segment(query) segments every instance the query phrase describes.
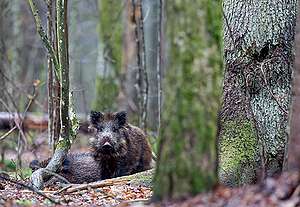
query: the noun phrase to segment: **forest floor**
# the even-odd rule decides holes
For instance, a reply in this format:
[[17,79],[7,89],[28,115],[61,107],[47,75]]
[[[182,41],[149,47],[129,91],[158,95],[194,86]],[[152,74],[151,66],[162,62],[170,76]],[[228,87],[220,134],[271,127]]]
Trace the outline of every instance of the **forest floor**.
[[[276,178],[267,178],[263,184],[257,185],[247,186],[239,188],[230,188],[219,186],[215,188],[212,192],[199,194],[194,197],[190,197],[184,200],[176,201],[166,201],[158,203],[149,203],[152,193],[151,188],[143,186],[132,186],[128,184],[120,182],[111,186],[107,186],[95,188],[89,188],[72,192],[64,191],[60,193],[60,188],[56,186],[52,186],[44,189],[43,193],[52,198],[62,203],[54,206],[118,206],[122,207],[129,206],[154,206],[189,207],[200,206],[223,207],[241,207],[245,206],[266,207],[293,207],[300,206],[300,174],[297,172],[287,172]],[[33,192],[6,181],[0,180],[0,206],[10,207],[13,206],[46,206],[53,205],[48,199]],[[27,182],[18,180],[20,182]]]
[[[274,178],[267,178],[263,184],[242,187],[240,188],[229,188],[221,186],[217,186],[211,192],[199,194],[193,197],[189,197],[183,200],[170,200],[157,203],[150,203],[152,193],[152,189],[147,185],[133,185],[125,180],[119,182],[103,185],[100,187],[89,187],[71,192],[66,189],[61,192],[62,187],[58,185],[52,185],[46,188],[42,191],[45,195],[61,203],[58,205],[53,204],[50,200],[27,189],[6,180],[0,179],[0,206],[10,207],[15,206],[110,206],[118,206],[122,207],[129,206],[154,206],[191,207],[197,206],[222,207],[241,207],[245,206],[266,207],[293,207],[300,206],[300,171],[296,172],[285,172],[280,177]],[[47,150],[47,144],[37,143],[35,145],[39,146],[34,153],[30,150],[21,155],[27,166],[30,160],[38,158],[40,160],[47,158],[51,154]],[[14,181],[21,183],[28,184],[28,175],[26,179],[15,178],[14,174],[0,172],[0,177],[5,176]],[[86,143],[76,143],[72,147],[72,151],[87,151]],[[15,160],[15,153],[7,151],[7,159]]]

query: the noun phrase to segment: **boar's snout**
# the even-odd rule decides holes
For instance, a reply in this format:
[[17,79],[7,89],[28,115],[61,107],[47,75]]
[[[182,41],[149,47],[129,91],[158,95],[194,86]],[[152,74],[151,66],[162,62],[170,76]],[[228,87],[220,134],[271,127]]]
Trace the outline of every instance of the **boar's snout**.
[[103,151],[105,152],[109,152],[113,151],[113,147],[109,142],[105,142],[102,146]]

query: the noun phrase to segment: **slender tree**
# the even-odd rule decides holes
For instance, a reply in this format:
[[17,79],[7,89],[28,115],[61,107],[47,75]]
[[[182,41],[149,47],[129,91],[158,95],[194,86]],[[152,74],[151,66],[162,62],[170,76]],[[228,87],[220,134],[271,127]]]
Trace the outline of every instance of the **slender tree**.
[[[47,86],[48,92],[48,141],[49,145],[51,148],[53,153],[55,148],[54,131],[54,123],[55,117],[53,117],[54,113],[54,108],[53,89],[54,78],[53,75],[53,66],[50,54],[48,54],[47,66],[48,70],[48,88]],[[52,25],[53,17],[53,1],[51,0],[47,0],[47,35],[49,39],[50,42],[53,42],[53,23]]]
[[219,117],[218,152],[219,165],[218,174],[220,182],[227,185],[232,186],[255,182],[260,177],[270,176],[281,172],[283,166],[288,136],[287,132],[291,99],[291,87],[294,57],[293,48],[296,14],[296,0],[283,1],[279,0],[267,0],[239,1],[225,0],[223,4],[224,30],[224,55],[225,73],[223,91],[223,101]]
[[148,133],[154,137],[158,136],[160,121],[161,92],[161,74],[162,66],[161,62],[163,55],[161,52],[162,43],[160,42],[162,32],[161,31],[162,23],[161,8],[161,4],[160,0],[144,0],[142,8],[144,23],[144,31],[145,53],[145,63],[148,76],[148,93],[147,116],[147,129]]
[[32,174],[31,179],[32,183],[35,188],[39,189],[43,188],[44,179],[45,180],[49,179],[51,176],[47,171],[55,172],[59,169],[67,153],[70,148],[72,140],[75,138],[78,125],[73,109],[69,105],[69,66],[68,43],[68,37],[67,10],[68,0],[56,0],[56,25],[57,23],[56,32],[56,37],[57,49],[56,53],[53,47],[41,25],[41,23],[37,8],[33,0],[28,0],[33,13],[36,23],[37,29],[49,53],[54,64],[56,74],[59,80],[60,86],[60,129],[61,129],[59,138],[56,145],[54,154],[51,160],[47,166],[36,171]]

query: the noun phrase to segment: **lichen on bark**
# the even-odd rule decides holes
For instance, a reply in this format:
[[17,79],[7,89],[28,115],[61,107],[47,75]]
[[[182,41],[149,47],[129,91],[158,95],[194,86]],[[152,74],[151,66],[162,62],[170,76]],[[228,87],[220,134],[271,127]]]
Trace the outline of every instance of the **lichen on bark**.
[[[218,173],[222,183],[232,186],[233,185],[240,185],[243,181],[240,177],[249,178],[247,182],[251,183],[255,177],[256,160],[258,155],[257,152],[257,140],[255,134],[255,128],[254,124],[250,121],[242,119],[238,120],[224,122],[224,131],[220,140],[219,146],[219,165],[220,169]],[[234,182],[235,183],[227,182],[228,179],[227,176],[235,177]],[[247,175],[246,175],[242,172],[247,172]],[[236,172],[240,172],[237,175]]]

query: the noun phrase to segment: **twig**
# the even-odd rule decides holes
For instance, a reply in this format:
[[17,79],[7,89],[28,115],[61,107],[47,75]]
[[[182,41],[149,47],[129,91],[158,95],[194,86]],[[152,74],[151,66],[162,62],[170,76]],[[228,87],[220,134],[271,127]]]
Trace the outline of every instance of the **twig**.
[[[26,144],[26,137],[17,120],[15,119],[14,118],[14,122],[19,130],[23,138],[23,140]],[[10,110],[6,103],[0,98],[0,102],[6,109],[10,114],[13,114]],[[21,120],[20,117],[19,113],[17,113],[17,114],[19,118],[19,120]],[[13,101],[12,98],[11,101]]]
[[90,188],[98,188],[102,187],[111,186],[117,184],[126,183],[130,180],[129,179],[125,179],[124,178],[120,179],[110,179],[104,180],[97,182],[90,183],[86,184],[74,184],[71,189],[70,187],[67,191],[69,193],[75,192],[83,190]]
[[49,174],[54,175],[52,176],[56,177],[64,182],[68,184],[71,184],[67,179],[60,175],[45,168],[42,168],[43,170]]
[[0,141],[4,140],[7,136],[11,134],[17,127],[18,126],[14,126],[14,127],[10,129],[10,130],[0,137]]
[[53,203],[58,204],[60,204],[60,202],[48,196],[42,192],[40,191],[35,190],[34,188],[28,185],[26,185],[22,183],[16,181],[1,175],[0,174],[0,178],[7,181],[12,183],[23,187],[28,189],[33,192],[47,199]]
[[54,195],[60,194],[61,193],[72,187],[72,185],[68,185],[66,186],[55,192],[54,191]]
[[[10,84],[13,88],[14,89],[19,92],[22,93],[29,99],[33,96],[29,94],[23,89],[23,88],[14,83],[15,82],[8,77],[7,76],[4,72],[5,71],[1,71],[0,69],[0,75],[6,79],[7,83],[11,83]],[[34,99],[35,104],[41,108],[43,108],[43,106],[39,101],[35,99],[35,101]]]

